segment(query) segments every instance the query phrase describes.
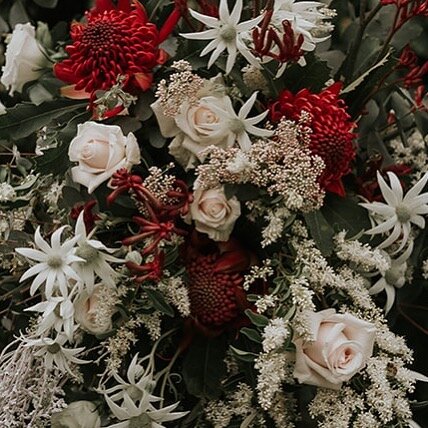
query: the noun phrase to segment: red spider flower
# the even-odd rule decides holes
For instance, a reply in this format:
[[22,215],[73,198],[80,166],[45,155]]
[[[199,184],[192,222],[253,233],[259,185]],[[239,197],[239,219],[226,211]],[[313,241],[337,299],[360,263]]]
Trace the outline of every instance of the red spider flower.
[[266,11],[265,17],[262,22],[260,28],[256,27],[253,31],[254,50],[255,54],[262,58],[265,57],[270,57],[277,61],[282,65],[283,65],[289,62],[296,62],[302,57],[303,53],[301,48],[304,38],[302,34],[296,37],[290,22],[286,20],[282,21],[283,33],[282,37],[280,36],[275,28],[269,25],[274,10]]
[[152,260],[147,262],[143,264],[138,264],[134,262],[130,261],[126,262],[127,268],[132,272],[136,274],[135,280],[138,284],[147,281],[152,281],[159,282],[162,278],[165,259],[165,254],[162,250],[152,255]]
[[163,50],[159,49],[159,44],[168,37],[179,18],[179,12],[176,8],[161,30],[149,21],[143,6],[136,0],[130,5],[129,1],[119,1],[118,6],[114,6],[111,0],[99,0],[95,8],[86,14],[87,23],[73,23],[71,27],[71,36],[73,43],[65,48],[70,57],[55,65],[54,70],[56,77],[73,86],[63,92],[71,97],[94,98],[96,90],[109,90],[117,81],[118,75],[125,76],[125,84],[124,89],[129,92],[137,90],[147,90],[152,84],[152,69],[166,60],[166,55]]
[[321,157],[325,163],[325,169],[320,178],[320,184],[326,190],[341,196],[345,196],[345,190],[342,181],[342,177],[351,171],[351,162],[355,156],[355,150],[353,141],[357,135],[351,131],[357,126],[351,119],[346,110],[346,106],[343,100],[339,99],[339,93],[342,86],[341,82],[337,82],[315,95],[307,89],[302,89],[296,95],[287,90],[281,93],[278,100],[270,106],[272,121],[279,121],[282,117],[293,120],[299,120],[302,111],[309,113],[311,118],[309,125],[312,131],[310,145],[312,153]]
[[71,210],[70,215],[71,219],[77,220],[81,212],[83,211],[83,218],[87,234],[93,229],[95,225],[95,221],[99,219],[98,215],[93,213],[92,210],[98,202],[95,200],[91,200],[83,204],[78,204],[74,206]]
[[387,172],[390,171],[394,173],[399,177],[404,177],[410,174],[412,170],[410,167],[404,164],[393,164],[382,167],[384,160],[382,155],[375,155],[366,161],[363,171],[355,177],[355,183],[357,188],[357,192],[366,199],[371,202],[376,201],[382,201],[383,197],[380,190],[379,183],[377,179],[377,171],[381,172],[382,176],[387,177]]
[[251,307],[246,298],[246,293],[243,288],[244,274],[254,261],[251,253],[240,245],[237,241],[232,239],[224,243],[216,242],[203,238],[198,234],[193,234],[192,243],[186,248],[185,265],[186,263],[187,280],[192,318],[201,331],[220,330],[226,326],[237,322],[245,309]]

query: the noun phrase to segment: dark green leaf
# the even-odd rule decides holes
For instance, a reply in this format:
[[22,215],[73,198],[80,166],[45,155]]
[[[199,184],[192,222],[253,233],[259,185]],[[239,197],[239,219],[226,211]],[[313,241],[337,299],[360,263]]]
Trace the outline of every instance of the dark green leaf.
[[116,116],[111,122],[111,124],[119,126],[124,134],[126,135],[130,133],[131,132],[135,132],[141,128],[142,124],[137,118],[128,116]]
[[226,352],[226,343],[224,337],[220,336],[215,338],[209,339],[200,337],[194,340],[183,362],[183,377],[187,387],[188,392],[196,397],[212,399],[220,398],[221,392],[221,379],[226,375],[226,366],[224,359]]
[[235,196],[241,201],[248,201],[253,200],[258,198],[260,193],[259,188],[251,184],[225,184],[225,193],[227,200]]
[[310,233],[321,253],[325,256],[331,255],[334,245],[333,241],[334,231],[333,229],[327,221],[321,211],[314,211],[304,215],[306,223],[309,229]]
[[67,208],[69,209],[78,203],[79,203],[83,202],[83,198],[79,191],[76,189],[72,187],[68,186],[64,186],[62,190],[62,196],[60,202],[60,207],[63,208]]
[[159,129],[157,128],[151,128],[150,130],[149,137],[149,141],[152,146],[156,148],[163,148],[166,142],[166,138],[162,136]]
[[325,204],[321,210],[325,219],[331,227],[334,227],[335,231],[347,230],[350,237],[355,236],[363,230],[371,227],[370,221],[366,210],[353,200],[349,198],[344,198],[331,194],[326,197]]
[[18,104],[12,108],[7,109],[7,114],[0,116],[0,138],[20,139],[26,137],[47,125],[53,120],[76,110],[87,106],[87,103],[78,102],[64,99],[45,102],[38,106],[28,103]]
[[153,111],[150,106],[155,100],[155,95],[151,92],[144,92],[138,99],[135,105],[132,109],[133,114],[141,121],[145,121],[149,119],[153,115]]
[[30,21],[30,19],[26,11],[22,0],[16,0],[12,6],[10,10],[9,17],[9,22],[12,28],[14,28],[18,23],[24,24]]
[[251,352],[241,350],[236,348],[232,346],[230,346],[230,350],[231,349],[234,356],[238,359],[245,362],[252,362],[257,358],[258,354]]
[[262,342],[262,338],[260,334],[257,330],[250,328],[246,327],[242,327],[244,328],[241,328],[240,332],[253,342],[260,343]]
[[397,49],[397,50],[401,50],[413,40],[418,38],[422,32],[422,26],[418,23],[417,19],[409,19],[395,34],[391,41],[391,45]]
[[307,64],[304,68],[298,64],[294,64],[286,70],[281,78],[283,82],[287,82],[287,88],[293,92],[296,92],[301,89],[308,88],[313,92],[318,92],[322,90],[326,82],[330,77],[331,70],[325,61],[320,60],[311,53],[305,56]]
[[245,313],[254,325],[255,325],[262,328],[268,325],[269,321],[269,319],[263,315],[259,314],[256,313],[249,309],[245,309]]
[[36,83],[28,88],[28,95],[32,103],[36,105],[37,106],[41,104],[46,101],[52,101],[53,97],[53,95],[42,85],[38,83]]
[[175,316],[174,315],[174,311],[172,307],[166,302],[164,297],[162,293],[157,290],[149,288],[148,287],[145,291],[148,297],[152,303],[154,308],[171,317]]
[[46,8],[50,8],[52,9],[56,7],[58,3],[58,0],[33,0],[34,2],[35,3],[40,6]]
[[57,175],[62,174],[69,168],[70,164],[68,156],[68,144],[63,143],[58,146],[52,149],[46,150],[42,156],[36,158],[36,170],[45,174],[50,174]]

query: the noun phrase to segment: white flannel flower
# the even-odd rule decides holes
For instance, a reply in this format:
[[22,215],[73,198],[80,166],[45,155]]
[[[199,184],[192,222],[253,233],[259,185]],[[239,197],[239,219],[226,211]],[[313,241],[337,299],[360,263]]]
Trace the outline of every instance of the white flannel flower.
[[48,299],[52,297],[53,291],[59,290],[62,296],[67,296],[69,280],[72,279],[79,283],[80,279],[76,271],[71,267],[71,263],[85,261],[75,255],[75,245],[79,238],[78,236],[67,240],[61,245],[61,236],[66,226],[62,226],[52,234],[50,246],[43,238],[40,233],[40,227],[37,228],[34,239],[35,243],[39,250],[27,248],[16,248],[16,252],[31,260],[39,262],[26,271],[20,279],[20,283],[35,275],[30,290],[32,296],[42,284],[45,283],[44,293]]
[[390,259],[390,267],[386,272],[382,273],[382,277],[369,289],[369,293],[372,295],[385,291],[387,299],[385,306],[385,313],[388,313],[391,309],[395,300],[395,288],[402,288],[406,281],[407,261],[413,250],[413,241],[410,241],[408,248],[398,257],[395,259]]
[[428,172],[403,196],[403,190],[400,182],[397,176],[391,172],[387,172],[390,182],[390,188],[378,171],[377,178],[384,199],[387,203],[376,202],[359,204],[368,210],[375,221],[377,225],[366,231],[366,234],[372,235],[389,233],[389,236],[377,247],[382,249],[388,247],[401,238],[401,242],[396,252],[402,251],[409,238],[412,223],[421,228],[425,228],[425,219],[421,216],[428,213],[428,193],[424,193],[420,194],[428,180]]
[[219,19],[214,17],[201,14],[191,9],[190,10],[191,15],[197,20],[206,25],[209,29],[205,31],[194,33],[181,34],[184,38],[199,40],[213,40],[201,51],[200,57],[212,52],[208,65],[209,69],[218,58],[223,51],[227,50],[228,54],[226,65],[226,75],[231,72],[235,63],[238,52],[251,64],[257,67],[261,67],[259,61],[251,52],[244,42],[250,31],[262,21],[263,15],[257,17],[239,24],[243,7],[242,0],[237,0],[231,13],[229,11],[227,0],[220,0],[219,11]]
[[124,381],[117,373],[112,373],[118,384],[117,386],[101,391],[104,395],[105,399],[113,414],[120,422],[106,428],[128,428],[137,427],[164,428],[163,423],[178,419],[186,415],[189,412],[173,412],[179,404],[178,402],[166,407],[157,408],[151,403],[163,401],[162,399],[151,394],[155,384],[151,370],[145,368],[138,362],[138,353],[134,357],[128,369],[127,374],[128,382]]
[[[113,376],[118,384],[113,387],[100,391],[104,394],[109,396],[110,399],[115,402],[123,400],[125,393],[134,400],[141,400],[145,392],[153,391],[155,384],[152,378],[151,374],[146,372],[143,366],[138,362],[138,352],[132,360],[127,371],[127,382],[115,372],[113,372]],[[151,396],[152,401],[158,401],[158,397]]]
[[[247,117],[253,107],[257,97],[258,92],[254,92],[252,95],[244,104],[240,109],[238,114],[236,114],[230,98],[228,96],[225,105],[225,109],[209,103],[210,108],[219,116],[228,120],[228,126],[230,131],[227,137],[228,138],[227,147],[233,146],[234,141],[237,141],[242,151],[247,152],[251,147],[251,141],[248,133],[260,137],[269,137],[274,133],[269,130],[256,127],[255,125],[264,119],[268,115],[268,110],[258,115],[248,119]],[[211,97],[207,97],[206,99],[207,103]]]
[[93,294],[96,274],[102,280],[103,284],[111,288],[115,288],[116,282],[117,274],[108,262],[120,263],[124,261],[106,253],[114,252],[114,249],[107,248],[104,244],[97,240],[91,238],[93,232],[87,234],[83,218],[83,210],[77,219],[75,229],[75,235],[78,237],[76,253],[80,260],[73,264],[73,269],[78,273],[82,283],[87,289],[89,294]]
[[70,342],[72,341],[74,332],[77,328],[74,319],[74,307],[73,303],[69,297],[57,296],[59,297],[52,297],[24,310],[29,311],[42,313],[41,320],[38,324],[36,334],[41,335],[49,332],[53,327],[56,332],[60,333],[64,332],[65,335]]
[[67,340],[65,336],[60,334],[54,339],[47,337],[36,339],[23,338],[24,346],[38,349],[34,351],[33,355],[37,357],[43,357],[45,365],[48,370],[52,370],[55,366],[63,373],[69,373],[71,376],[75,376],[69,365],[70,363],[77,364],[86,364],[91,362],[77,358],[78,353],[79,354],[86,349],[83,347],[72,349],[63,347]]
[[[305,51],[314,51],[316,44],[329,39],[329,32],[333,29],[333,25],[323,22],[330,19],[335,15],[334,11],[326,8],[325,4],[319,2],[313,1],[277,0],[275,0],[271,24],[278,29],[282,29],[282,22],[285,20],[290,23],[296,38],[301,34],[304,39],[301,49]],[[323,33],[328,35],[321,37],[316,37]]]

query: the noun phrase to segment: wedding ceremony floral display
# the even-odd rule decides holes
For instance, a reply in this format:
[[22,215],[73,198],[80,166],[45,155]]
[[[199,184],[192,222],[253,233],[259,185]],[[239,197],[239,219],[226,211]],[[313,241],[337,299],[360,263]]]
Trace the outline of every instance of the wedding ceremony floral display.
[[428,3],[423,0],[101,0],[74,2],[66,0],[0,0],[0,159],[0,428],[34,428],[382,428],[427,427],[428,191]]

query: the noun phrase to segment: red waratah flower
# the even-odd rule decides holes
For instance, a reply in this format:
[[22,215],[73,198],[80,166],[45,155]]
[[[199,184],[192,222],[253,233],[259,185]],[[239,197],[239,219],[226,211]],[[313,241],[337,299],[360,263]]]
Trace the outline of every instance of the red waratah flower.
[[211,331],[220,330],[226,326],[237,322],[239,317],[245,309],[250,307],[246,297],[246,293],[243,288],[244,272],[249,268],[253,261],[251,253],[243,248],[236,240],[232,239],[226,242],[216,242],[203,238],[194,233],[191,246],[186,247],[185,263],[186,262],[187,283],[191,308],[191,313],[196,325],[203,331]]
[[125,90],[147,90],[152,82],[152,69],[166,60],[166,53],[159,48],[159,44],[166,39],[179,19],[179,12],[176,8],[160,30],[149,21],[143,6],[136,0],[132,2],[120,0],[116,7],[111,0],[98,0],[95,8],[86,13],[86,23],[73,23],[71,27],[71,37],[74,43],[65,48],[70,57],[54,66],[54,72],[57,77],[67,83],[73,85],[65,94],[76,97],[94,97],[95,90],[108,90],[116,83],[118,75],[125,76]]
[[312,153],[321,157],[325,163],[325,169],[320,178],[320,184],[326,190],[344,196],[345,191],[341,178],[351,171],[351,162],[355,156],[355,150],[353,141],[356,136],[352,131],[356,125],[350,118],[343,100],[339,99],[339,93],[342,86],[341,82],[337,82],[315,95],[307,89],[302,89],[296,95],[287,90],[281,93],[278,100],[270,106],[272,121],[278,121],[283,117],[298,121],[303,110],[308,112],[311,118],[309,126],[312,131],[310,145]]

